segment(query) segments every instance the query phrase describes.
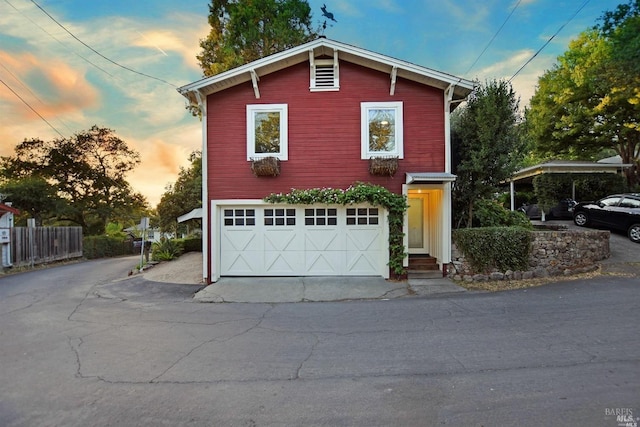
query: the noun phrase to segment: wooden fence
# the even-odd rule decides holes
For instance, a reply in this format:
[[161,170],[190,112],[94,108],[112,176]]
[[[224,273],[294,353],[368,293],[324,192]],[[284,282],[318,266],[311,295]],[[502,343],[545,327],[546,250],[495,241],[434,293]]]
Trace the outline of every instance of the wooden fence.
[[83,257],[83,236],[81,227],[12,227],[11,244],[11,255],[13,265],[17,267],[32,265]]

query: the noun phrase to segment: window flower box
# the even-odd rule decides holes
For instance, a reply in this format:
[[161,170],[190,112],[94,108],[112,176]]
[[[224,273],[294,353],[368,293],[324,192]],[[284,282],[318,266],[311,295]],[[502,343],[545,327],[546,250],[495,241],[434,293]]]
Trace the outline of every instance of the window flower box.
[[398,168],[398,157],[371,157],[369,160],[369,171],[371,175],[382,176],[393,176],[396,172]]
[[259,177],[262,176],[269,176],[274,177],[280,175],[280,160],[275,157],[266,157],[257,159],[251,158],[251,170],[255,176]]

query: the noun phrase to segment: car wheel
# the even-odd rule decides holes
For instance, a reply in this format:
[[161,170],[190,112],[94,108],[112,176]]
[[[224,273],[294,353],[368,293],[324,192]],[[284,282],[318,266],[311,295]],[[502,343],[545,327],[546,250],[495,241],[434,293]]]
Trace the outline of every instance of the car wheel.
[[588,223],[588,217],[586,213],[584,212],[579,212],[574,215],[574,223],[579,226],[583,227],[587,225]]
[[633,224],[628,230],[628,236],[631,241],[636,243],[640,243],[640,224]]

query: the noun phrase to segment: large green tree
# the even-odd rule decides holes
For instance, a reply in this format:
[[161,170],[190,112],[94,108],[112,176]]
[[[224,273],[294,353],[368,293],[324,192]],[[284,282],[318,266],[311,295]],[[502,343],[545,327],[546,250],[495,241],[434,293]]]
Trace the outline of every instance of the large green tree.
[[539,79],[536,92],[526,113],[527,127],[533,140],[536,152],[543,158],[562,157],[572,159],[594,160],[611,150],[621,156],[623,162],[633,164],[633,168],[626,171],[628,184],[632,186],[639,184],[640,156],[640,0],[634,0],[628,4],[620,5],[615,11],[604,13],[601,24],[583,33],[569,44],[569,48],[558,60],[556,64]]
[[309,4],[303,0],[212,0],[209,9],[209,22],[211,29],[207,37],[200,41],[201,52],[197,58],[205,76],[211,76],[261,58],[301,44],[316,38],[317,34],[311,27],[311,10]]
[[156,209],[159,220],[159,225],[162,231],[176,233],[178,230],[177,218],[182,215],[202,206],[202,159],[201,152],[195,151],[189,156],[190,166],[187,168],[181,168],[177,179],[175,183],[168,186],[159,203]]
[[70,138],[62,138],[46,141],[37,138],[26,140],[16,146],[14,155],[0,158],[0,173],[4,179],[25,184],[43,180],[55,189],[58,198],[64,202],[55,213],[55,220],[66,221],[82,226],[85,235],[103,234],[107,223],[113,219],[119,219],[134,210],[140,211],[148,206],[143,196],[134,192],[126,179],[126,175],[140,163],[139,154],[133,150],[110,129],[94,126],[90,130],[78,132]]
[[457,177],[453,191],[455,219],[458,227],[463,226],[471,227],[473,222],[474,207],[477,201],[491,198],[498,190],[500,184],[512,174],[523,157],[523,144],[518,127],[519,118],[518,109],[518,99],[509,82],[493,80],[477,87],[467,104],[454,113],[452,120],[453,160],[453,172]]

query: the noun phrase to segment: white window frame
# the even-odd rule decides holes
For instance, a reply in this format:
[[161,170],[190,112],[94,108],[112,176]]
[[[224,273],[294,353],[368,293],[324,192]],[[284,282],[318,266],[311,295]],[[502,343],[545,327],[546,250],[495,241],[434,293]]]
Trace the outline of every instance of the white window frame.
[[[403,104],[400,100],[396,102],[361,102],[361,159],[368,159],[378,157],[397,157],[402,160],[404,154],[403,149]],[[371,151],[369,148],[369,110],[382,109],[394,110],[395,116],[395,149],[388,151]]]
[[[288,104],[253,104],[246,106],[247,136],[247,161],[268,157],[275,157],[281,160],[288,160]],[[280,115],[280,152],[276,153],[255,153],[255,114],[260,112],[278,112]]]

